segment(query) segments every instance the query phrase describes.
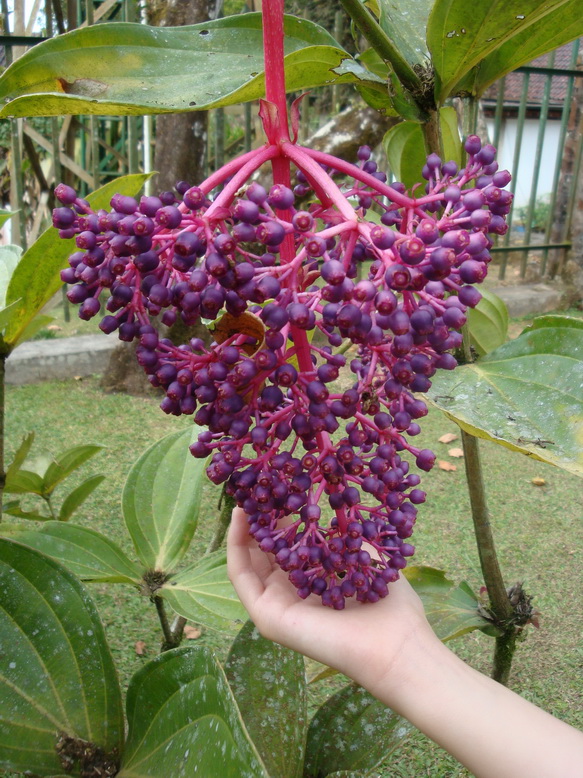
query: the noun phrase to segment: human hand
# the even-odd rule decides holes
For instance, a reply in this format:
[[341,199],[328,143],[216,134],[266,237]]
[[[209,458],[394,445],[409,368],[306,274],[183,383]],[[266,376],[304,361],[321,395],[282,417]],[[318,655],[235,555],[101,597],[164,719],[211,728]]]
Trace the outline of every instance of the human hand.
[[404,577],[390,585],[389,595],[374,605],[360,603],[353,599],[347,600],[345,610],[337,611],[323,607],[320,598],[311,595],[305,600],[300,599],[286,575],[269,555],[261,551],[249,533],[244,510],[235,508],[228,536],[227,554],[229,577],[249,615],[262,635],[339,670],[368,688],[387,677],[397,682],[410,655],[408,646],[413,643],[438,641],[427,622],[421,601]]

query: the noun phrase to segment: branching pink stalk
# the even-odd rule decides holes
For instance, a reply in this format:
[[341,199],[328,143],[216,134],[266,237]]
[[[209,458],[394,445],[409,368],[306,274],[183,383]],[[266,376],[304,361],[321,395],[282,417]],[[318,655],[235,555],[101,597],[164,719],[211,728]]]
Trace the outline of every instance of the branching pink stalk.
[[[249,530],[264,551],[273,555],[303,598],[317,594],[327,606],[342,609],[348,596],[369,603],[384,597],[415,550],[409,542],[420,504],[425,501],[418,472],[431,469],[435,454],[413,445],[427,406],[418,396],[429,389],[436,369],[453,369],[467,308],[477,305],[481,294],[472,286],[486,275],[493,235],[503,234],[512,196],[503,188],[509,181],[508,171],[498,171],[493,149],[472,135],[464,142],[469,162],[464,170],[431,154],[423,171],[425,194],[412,196],[401,183],[388,186],[366,146],[359,150],[357,165],[299,146],[290,136],[285,92],[282,0],[264,3],[266,94],[260,112],[267,140],[263,146],[228,163],[199,186],[179,185],[176,192],[139,200],[115,194],[109,211],[94,212],[71,188],[60,184],[55,193],[64,205],[54,211],[53,221],[63,238],[75,238],[77,246],[61,279],[72,285],[67,295],[87,320],[101,311],[101,292],[107,295],[101,329],[127,341],[138,340],[137,357],[153,384],[166,392],[160,407],[167,413],[191,415],[202,430],[191,450],[195,457],[212,457],[206,472],[214,483],[226,483],[227,491],[248,515]],[[204,319],[215,323],[211,346],[196,338],[178,346],[160,335],[152,322],[159,317],[166,326],[180,319],[187,327]],[[249,179],[267,161],[272,165],[273,185],[269,191]],[[295,128],[297,103],[291,109]],[[376,550],[374,560],[364,544]]]

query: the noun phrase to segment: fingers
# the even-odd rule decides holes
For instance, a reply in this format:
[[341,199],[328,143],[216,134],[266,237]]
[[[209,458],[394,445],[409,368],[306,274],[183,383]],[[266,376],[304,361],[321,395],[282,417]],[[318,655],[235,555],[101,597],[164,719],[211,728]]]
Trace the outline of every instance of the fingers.
[[264,583],[257,573],[253,563],[252,550],[251,543],[255,544],[248,532],[248,527],[244,510],[235,507],[232,517],[227,539],[227,565],[229,577],[241,601],[248,612],[252,616],[255,604],[265,590]]

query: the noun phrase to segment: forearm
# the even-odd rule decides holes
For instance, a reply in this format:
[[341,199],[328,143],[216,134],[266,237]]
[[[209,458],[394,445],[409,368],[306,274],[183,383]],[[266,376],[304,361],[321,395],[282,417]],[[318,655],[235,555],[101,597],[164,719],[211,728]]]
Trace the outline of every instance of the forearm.
[[408,651],[407,659],[378,683],[366,683],[369,691],[406,718],[429,737],[454,756],[478,778],[580,778],[583,774],[583,734],[541,710],[510,690],[469,667],[441,643],[422,635],[415,638]]

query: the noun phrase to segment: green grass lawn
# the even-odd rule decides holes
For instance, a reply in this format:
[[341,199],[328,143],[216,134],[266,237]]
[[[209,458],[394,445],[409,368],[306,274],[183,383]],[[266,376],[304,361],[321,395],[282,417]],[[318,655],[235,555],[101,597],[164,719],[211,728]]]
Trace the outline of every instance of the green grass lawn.
[[[492,523],[506,584],[522,581],[540,613],[540,629],[528,628],[515,657],[510,685],[524,696],[572,724],[583,729],[583,630],[580,613],[583,570],[582,482],[573,475],[509,451],[492,443],[483,443],[482,448]],[[108,448],[81,468],[79,480],[99,471],[108,476],[72,520],[107,534],[135,558],[120,513],[120,494],[130,466],[148,445],[166,433],[188,426],[189,419],[169,417],[160,412],[157,399],[102,394],[95,378],[81,381],[53,382],[7,389],[7,462],[26,431],[36,431],[35,448],[55,453],[76,443],[100,443]],[[455,582],[466,580],[476,592],[482,583],[471,523],[462,462],[447,453],[460,442],[441,444],[437,439],[446,432],[456,432],[455,426],[435,410],[423,421],[422,446],[433,448],[441,459],[456,465],[456,471],[446,472],[437,468],[422,478],[429,499],[421,509],[413,540],[416,546],[415,563],[444,568]],[[124,687],[132,673],[159,651],[160,633],[152,604],[129,587],[93,585],[90,590],[98,604]],[[413,778],[470,775],[454,760],[419,734],[410,739],[377,775]],[[493,646],[493,640],[476,631],[449,644],[471,665],[487,673]],[[218,490],[208,484],[203,493],[201,523],[185,565],[204,552],[217,511]],[[228,647],[228,639],[221,635],[205,630],[197,643],[213,647],[222,658]],[[314,705],[338,679],[314,691]],[[135,644],[139,639],[146,644],[145,656],[136,656]],[[544,486],[533,485],[532,478],[544,478]]]

